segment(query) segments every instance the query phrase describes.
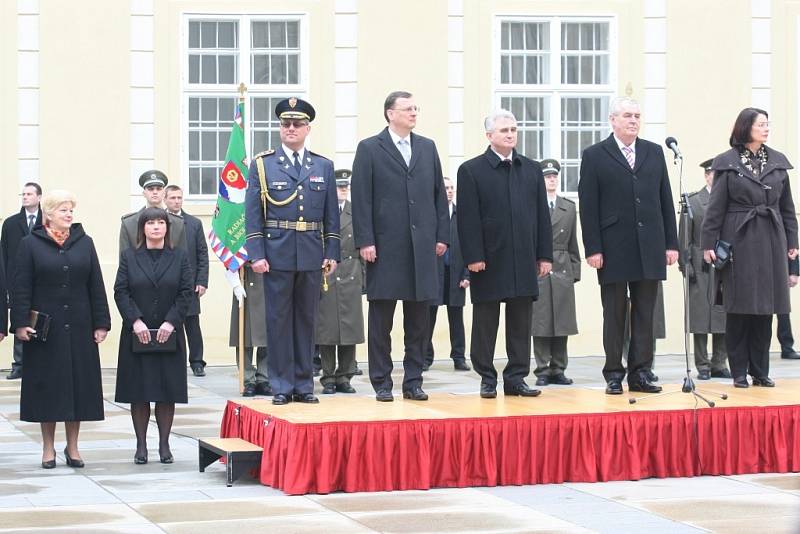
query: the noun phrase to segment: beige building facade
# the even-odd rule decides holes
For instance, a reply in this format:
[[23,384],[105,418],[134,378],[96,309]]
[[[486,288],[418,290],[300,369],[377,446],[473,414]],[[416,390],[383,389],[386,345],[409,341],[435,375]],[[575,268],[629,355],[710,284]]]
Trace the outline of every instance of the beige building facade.
[[[334,160],[336,167],[350,167],[358,141],[383,129],[382,103],[388,92],[398,89],[411,91],[421,109],[416,131],[436,141],[446,174],[455,177],[458,164],[486,149],[482,118],[499,105],[511,109],[520,121],[520,151],[533,159],[556,158],[563,162],[562,193],[575,198],[581,149],[608,135],[608,101],[616,95],[631,95],[643,104],[643,137],[661,143],[668,134],[677,138],[685,158],[684,178],[688,191],[698,190],[703,182],[698,163],[725,150],[733,121],[740,108],[753,105],[768,109],[773,126],[770,144],[796,162],[800,153],[800,108],[797,104],[800,38],[800,0],[405,0],[302,0],[298,1],[200,0],[1,0],[0,5],[0,212],[5,217],[19,209],[17,193],[24,182],[37,181],[46,189],[70,189],[79,197],[77,216],[97,244],[112,307],[120,216],[143,205],[137,178],[145,169],[160,168],[186,192],[185,210],[200,217],[208,231],[239,83],[247,85],[246,122],[249,155],[276,144],[278,124],[272,111],[277,100],[293,94],[307,99],[318,109],[310,140],[311,149]],[[210,289],[202,301],[207,360],[214,365],[234,362],[227,340],[231,294],[220,263],[212,257]],[[579,335],[569,341],[572,355],[602,354],[601,309],[595,274],[584,265],[584,280],[577,285]],[[665,288],[668,339],[658,344],[658,353],[683,351],[681,281],[677,268],[671,268]],[[120,319],[115,313],[112,335],[101,351],[104,365],[115,365]],[[446,324],[440,321],[435,341],[445,355]],[[10,361],[11,342],[0,345],[2,365]],[[678,194],[678,167],[671,167],[673,193]],[[395,351],[400,355],[402,328],[396,328]]]

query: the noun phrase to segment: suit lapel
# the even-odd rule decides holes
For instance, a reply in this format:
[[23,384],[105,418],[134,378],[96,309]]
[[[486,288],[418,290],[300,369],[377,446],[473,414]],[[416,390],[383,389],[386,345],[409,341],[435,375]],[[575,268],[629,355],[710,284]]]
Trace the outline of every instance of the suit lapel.
[[561,197],[556,196],[553,212],[551,216],[551,225],[554,226],[562,217],[565,210],[564,210]]
[[638,172],[641,167],[644,163],[648,156],[650,152],[645,144],[640,142],[640,141],[637,137],[635,144],[635,159],[633,171],[634,173]]
[[165,247],[163,251],[162,255],[157,265],[154,276],[156,280],[156,286],[158,283],[168,269],[174,261],[175,257],[174,251],[170,248]]
[[154,286],[158,286],[157,278],[155,277],[152,269],[151,268],[151,263],[150,258],[146,255],[148,255],[146,247],[141,247],[136,250],[134,255],[137,263],[140,269],[151,282]]
[[352,212],[351,205],[350,201],[345,201],[342,212],[340,215],[340,234],[344,235],[344,228],[352,226]]
[[309,151],[306,148],[305,153],[305,161],[302,162],[301,167],[299,178],[298,182],[301,182],[308,178],[314,171],[314,167],[313,160]]
[[[405,168],[407,167],[404,159],[398,149],[393,142],[393,141],[387,127],[379,134],[378,139],[381,147],[392,157]],[[413,161],[413,147],[412,149],[412,163]]]
[[[612,134],[606,140],[603,145],[603,147],[612,157],[616,161],[626,169],[627,171],[632,172],[631,168],[618,146]],[[638,158],[638,152],[637,154],[637,160]]]
[[411,145],[411,149],[412,155],[408,166],[409,170],[413,170],[414,167],[419,159],[421,150],[421,145],[417,142],[416,135],[412,132],[410,135]]

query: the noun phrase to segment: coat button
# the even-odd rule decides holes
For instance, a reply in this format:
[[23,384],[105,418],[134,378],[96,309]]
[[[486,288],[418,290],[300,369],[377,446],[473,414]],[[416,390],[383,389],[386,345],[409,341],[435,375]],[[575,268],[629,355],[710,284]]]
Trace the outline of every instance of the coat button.
[[300,195],[298,196],[299,200],[303,200],[304,196],[303,198],[303,195]]
[[62,289],[63,288],[66,288],[67,286],[67,284],[61,284]]
[[639,222],[637,223],[639,227],[643,227],[644,226],[642,222]]
[[303,222],[301,221],[305,221],[304,220],[303,216],[299,216],[301,217],[298,217],[298,221]]
[[633,175],[633,179],[636,180],[638,180],[638,177],[635,175]]
[[304,208],[301,204],[301,206],[299,206],[299,210],[302,211],[304,210]]
[[68,331],[69,329],[70,331],[70,324],[65,324],[64,327],[64,329]]
[[269,233],[267,233],[267,237],[270,238],[271,236],[271,234]]
[[298,191],[302,191],[303,189],[303,187],[304,186],[300,185],[297,187]]
[[641,204],[641,200],[638,196],[635,200],[635,201],[637,204]]
[[416,228],[416,226],[412,224],[411,227],[412,230],[415,230]]
[[64,270],[65,272],[69,270],[69,266],[68,265],[64,265],[62,268],[63,272]]
[[66,310],[70,309],[69,308],[69,305],[65,304],[64,306],[63,304],[63,309]]
[[412,205],[415,203],[413,199],[409,201],[409,204]]
[[59,249],[59,254],[63,254],[66,252],[62,249]]
[[342,279],[340,277],[336,277],[336,280],[339,281]]

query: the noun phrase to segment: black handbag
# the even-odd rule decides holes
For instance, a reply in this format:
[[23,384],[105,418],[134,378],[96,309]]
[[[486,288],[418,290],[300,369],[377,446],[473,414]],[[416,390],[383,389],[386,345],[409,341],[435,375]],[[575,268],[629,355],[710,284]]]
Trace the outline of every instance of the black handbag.
[[733,248],[731,243],[721,240],[717,240],[714,249],[716,258],[713,263],[714,268],[717,270],[723,270],[729,263],[733,261]]
[[132,338],[132,352],[136,354],[159,353],[172,353],[177,352],[177,337],[174,330],[164,343],[160,343],[155,339],[159,329],[149,329],[150,337],[150,342],[146,344],[141,343],[138,337],[134,334]]

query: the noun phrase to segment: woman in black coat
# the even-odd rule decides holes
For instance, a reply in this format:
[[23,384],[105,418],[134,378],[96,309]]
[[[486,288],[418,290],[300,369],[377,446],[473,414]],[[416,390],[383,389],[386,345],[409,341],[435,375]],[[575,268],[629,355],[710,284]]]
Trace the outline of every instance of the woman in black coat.
[[769,377],[769,349],[773,314],[790,313],[788,265],[798,254],[798,228],[788,172],[792,167],[783,154],[765,145],[770,132],[767,111],[747,107],[737,117],[730,140],[731,150],[717,156],[711,165],[715,175],[709,203],[703,224],[701,242],[706,263],[716,260],[715,244],[718,239],[731,243],[733,260],[720,272],[724,307],[726,311],[726,343],[735,387],[749,387],[747,375],[751,375],[754,386],[774,387],[774,383]]
[[[174,417],[175,403],[187,403],[186,352],[183,336],[174,333],[182,326],[192,296],[193,277],[185,252],[180,249],[172,249],[169,244],[169,219],[166,211],[159,208],[146,208],[138,218],[138,245],[122,252],[114,290],[116,304],[123,319],[119,350],[115,401],[131,403],[131,415],[137,439],[137,448],[134,461],[137,465],[147,463],[146,434],[150,416],[150,402],[155,402],[155,415],[159,433],[159,455],[161,463],[172,463],[173,459],[169,445],[169,437]],[[143,344],[148,344],[153,336],[158,343],[176,343],[176,350],[167,352],[133,352],[134,336]]]
[[[44,224],[35,227],[30,235],[21,240],[17,255],[12,300],[11,322],[17,338],[23,341],[23,355],[25,370],[22,380],[20,406],[20,420],[41,423],[43,445],[42,468],[55,468],[55,451],[54,442],[56,422],[64,420],[67,444],[64,452],[67,464],[72,467],[84,467],[77,441],[81,421],[104,420],[101,374],[98,345],[105,339],[110,326],[110,315],[100,266],[92,239],[86,235],[81,225],[72,223],[75,200],[73,195],[64,191],[53,191],[42,200]],[[40,338],[46,333],[36,332],[31,326],[30,317],[31,310],[50,315],[51,321],[45,341]]]

